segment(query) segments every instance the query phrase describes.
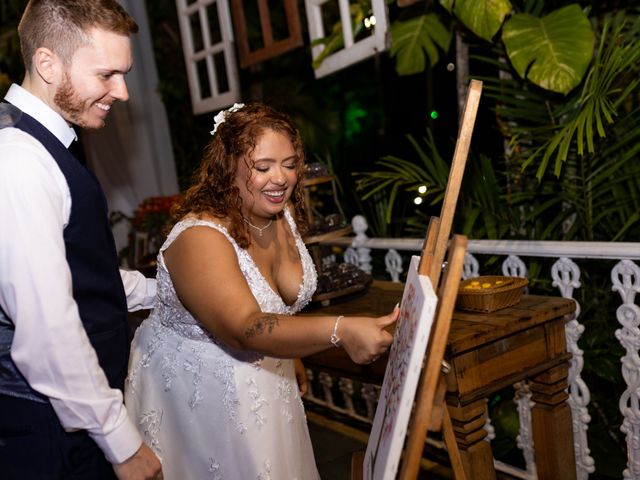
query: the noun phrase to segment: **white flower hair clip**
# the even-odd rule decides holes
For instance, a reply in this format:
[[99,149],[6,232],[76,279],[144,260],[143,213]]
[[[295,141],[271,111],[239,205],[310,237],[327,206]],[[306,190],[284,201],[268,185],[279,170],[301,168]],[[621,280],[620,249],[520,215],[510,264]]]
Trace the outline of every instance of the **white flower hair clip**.
[[239,110],[246,105],[243,103],[234,103],[234,105],[228,109],[220,111],[214,118],[214,126],[212,131],[210,131],[210,134],[213,135],[215,134],[220,124],[224,123],[226,119],[226,114],[229,112],[235,112]]

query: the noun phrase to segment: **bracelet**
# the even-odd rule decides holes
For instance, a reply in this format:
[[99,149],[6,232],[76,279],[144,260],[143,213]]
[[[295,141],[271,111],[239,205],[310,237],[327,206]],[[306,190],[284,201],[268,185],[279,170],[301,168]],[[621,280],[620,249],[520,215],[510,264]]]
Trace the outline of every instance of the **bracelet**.
[[337,348],[339,347],[341,343],[341,339],[339,338],[337,334],[337,330],[340,320],[344,318],[345,317],[341,315],[336,318],[336,319],[330,339],[331,343]]

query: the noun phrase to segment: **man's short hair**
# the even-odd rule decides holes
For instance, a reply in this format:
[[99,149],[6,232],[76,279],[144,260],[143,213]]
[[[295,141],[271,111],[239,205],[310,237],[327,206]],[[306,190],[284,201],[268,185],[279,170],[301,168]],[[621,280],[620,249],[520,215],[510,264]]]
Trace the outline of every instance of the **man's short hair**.
[[134,20],[116,0],[30,0],[26,7],[19,25],[18,30],[24,63],[27,71],[31,69],[33,56],[38,48],[43,47],[50,49],[68,66],[71,62],[73,55],[78,48],[89,43],[88,31],[95,28],[127,36],[138,31],[138,26]]

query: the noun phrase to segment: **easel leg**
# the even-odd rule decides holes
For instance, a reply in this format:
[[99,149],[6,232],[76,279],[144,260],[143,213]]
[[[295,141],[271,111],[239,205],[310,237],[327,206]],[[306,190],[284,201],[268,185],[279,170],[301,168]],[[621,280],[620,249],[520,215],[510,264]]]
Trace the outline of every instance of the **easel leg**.
[[467,478],[458,446],[453,429],[450,415],[446,407],[444,410],[442,430],[449,457],[454,475],[455,480],[466,480]]

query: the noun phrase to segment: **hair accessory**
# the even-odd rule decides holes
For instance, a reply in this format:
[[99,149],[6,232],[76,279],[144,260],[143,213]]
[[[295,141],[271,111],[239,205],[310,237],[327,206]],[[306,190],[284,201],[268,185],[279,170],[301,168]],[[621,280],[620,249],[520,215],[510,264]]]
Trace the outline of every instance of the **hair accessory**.
[[234,103],[234,105],[228,109],[220,111],[214,118],[214,128],[209,134],[214,135],[218,128],[220,124],[224,123],[226,119],[226,114],[229,112],[235,112],[239,110],[246,105],[243,103]]
[[257,230],[258,234],[261,238],[263,235],[263,231],[269,227],[270,227],[273,222],[272,218],[265,226],[261,227],[254,225],[249,221],[246,218],[242,217],[244,221],[245,222],[251,227]]
[[336,318],[336,319],[330,339],[331,343],[337,348],[340,347],[341,343],[341,339],[339,338],[337,334],[337,330],[340,320],[344,318],[345,317],[341,315]]

